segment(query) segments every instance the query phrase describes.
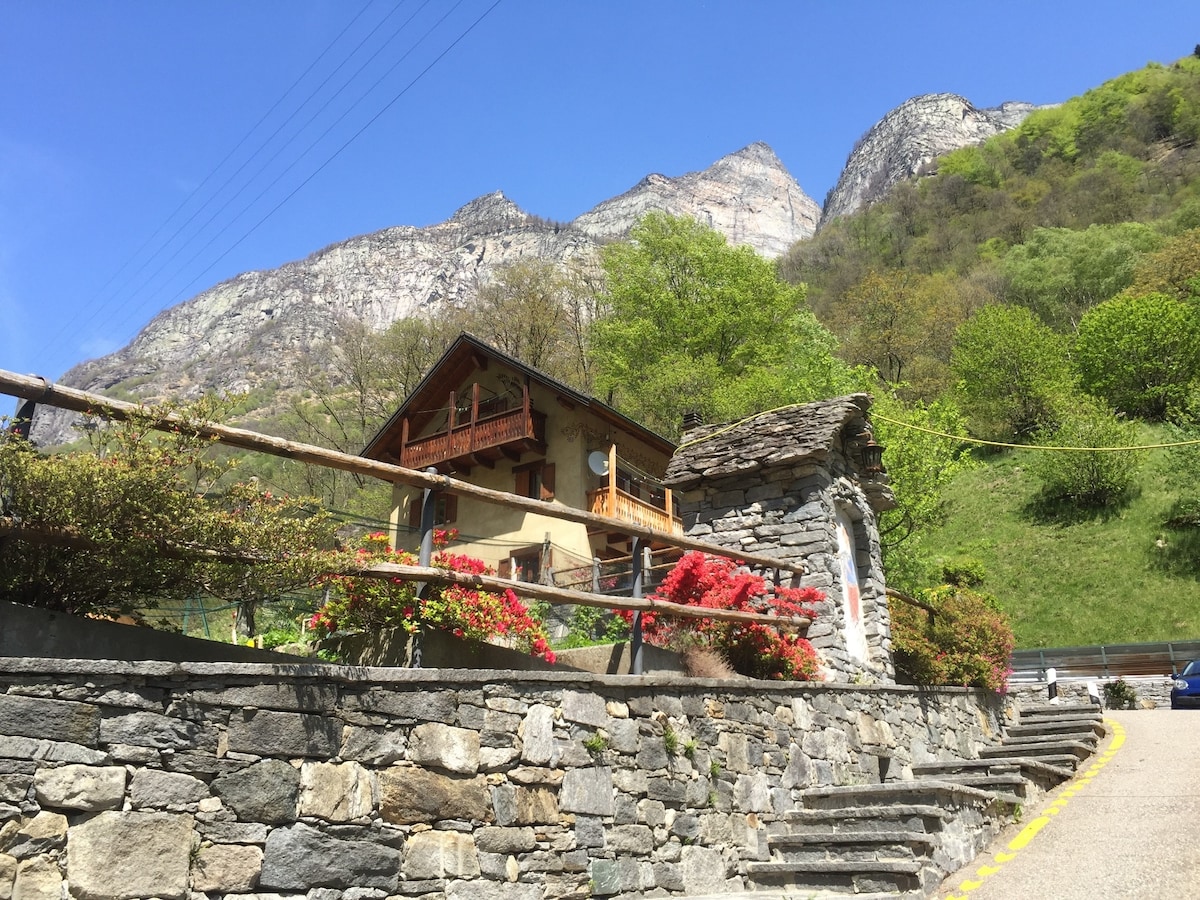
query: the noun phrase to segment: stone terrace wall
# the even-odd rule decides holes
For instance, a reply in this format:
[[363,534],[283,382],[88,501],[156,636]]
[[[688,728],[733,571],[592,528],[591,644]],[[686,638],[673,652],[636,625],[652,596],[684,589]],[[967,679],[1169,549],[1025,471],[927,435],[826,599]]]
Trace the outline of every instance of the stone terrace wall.
[[978,746],[998,741],[1002,714],[993,696],[960,689],[787,685],[765,682],[494,671],[361,669],[332,666],[1,659],[0,664],[0,898],[59,897],[65,881],[76,898],[301,898],[332,900],[393,897],[457,900],[659,895],[744,889],[745,862],[767,858],[765,834],[807,786],[903,779],[913,763],[950,755],[975,756]]

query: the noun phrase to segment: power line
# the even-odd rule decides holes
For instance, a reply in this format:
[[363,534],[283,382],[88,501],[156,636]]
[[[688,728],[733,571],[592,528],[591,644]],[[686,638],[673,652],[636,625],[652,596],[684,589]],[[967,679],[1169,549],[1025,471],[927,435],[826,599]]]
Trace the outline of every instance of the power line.
[[[369,7],[370,2],[363,7],[292,84],[269,108],[224,157],[163,221],[143,243],[109,278],[96,292],[101,297],[118,278],[168,227],[170,223],[216,176],[223,167],[278,108],[364,14]],[[138,276],[182,231],[230,182],[303,107],[315,95],[315,91],[293,111],[279,128],[258,147],[247,161],[223,184],[152,254],[126,279],[125,284]],[[378,29],[400,7],[395,7],[318,87],[317,91],[327,83]],[[108,304],[108,299],[93,305],[92,313],[81,322],[74,322],[69,325],[77,331],[92,323]],[[64,323],[49,339],[43,348],[60,340],[69,326]],[[113,293],[119,293],[123,285]]]

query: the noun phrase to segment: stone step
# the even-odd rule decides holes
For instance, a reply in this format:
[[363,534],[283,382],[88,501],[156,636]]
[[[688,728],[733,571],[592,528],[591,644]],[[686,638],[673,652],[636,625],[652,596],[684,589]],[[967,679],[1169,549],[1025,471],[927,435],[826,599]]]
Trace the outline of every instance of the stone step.
[[893,804],[943,806],[951,808],[962,805],[988,806],[995,798],[992,793],[950,781],[931,779],[917,779],[909,781],[864,785],[833,786],[807,789],[801,792],[800,800],[804,807],[811,809],[840,807],[877,806]]
[[1087,745],[1093,749],[1099,744],[1100,736],[1090,729],[1081,731],[1071,731],[1048,734],[1018,735],[1007,735],[1000,746],[1026,745],[1064,741],[1073,741]]
[[940,774],[937,778],[989,791],[1012,794],[1021,799],[1025,798],[1028,780],[1017,771],[997,774],[968,772],[948,774]]
[[[927,894],[923,891],[901,892],[894,891],[874,892],[876,891],[850,893],[820,888],[809,889],[800,894],[789,888],[775,890],[755,888],[748,900],[846,900],[850,898],[854,900],[925,900]],[[699,895],[672,895],[672,900],[734,900],[748,895],[741,893],[722,893]]]
[[1094,753],[1095,747],[1084,742],[1076,741],[1057,740],[1053,741],[1021,742],[1010,742],[996,746],[979,748],[979,757],[989,759],[1016,756],[1041,757],[1051,755],[1072,754],[1079,760],[1084,760]]
[[1072,777],[1076,757],[1069,755],[1070,767],[1066,768],[1056,764],[1047,762],[1045,758],[1024,757],[1020,756],[965,760],[947,760],[936,762],[913,764],[912,769],[914,775],[936,777],[940,775],[974,771],[984,771],[990,774],[1002,774],[1012,771],[1018,771],[1026,777],[1041,783],[1057,783]]
[[1103,720],[1103,712],[1098,706],[1091,704],[1058,704],[1045,703],[1020,707],[1019,714],[1022,722],[1028,724],[1029,719],[1044,720],[1048,719],[1081,718],[1099,721]]
[[[757,883],[771,884],[785,881],[791,897],[806,898],[818,891],[825,891],[828,896],[852,896],[857,900],[865,894],[901,895],[920,896],[923,863],[916,860],[843,860],[818,862],[747,862],[746,874]],[[760,896],[758,884],[752,889],[754,898]]]
[[801,846],[805,845],[890,843],[895,844],[917,843],[932,846],[937,843],[936,838],[926,832],[886,830],[832,831],[811,832],[771,835],[766,839],[771,847]]
[[953,814],[939,806],[897,803],[880,805],[836,806],[824,809],[806,808],[791,810],[783,814],[781,819],[795,834],[810,831],[825,833],[847,830],[858,832],[873,830],[886,831],[902,830],[912,832],[934,833],[940,830],[943,823],[951,819]]
[[1072,719],[1036,721],[1032,723],[1010,726],[1006,730],[1006,736],[1013,739],[1039,735],[1048,735],[1068,733],[1094,733],[1098,739],[1106,734],[1107,730],[1101,720],[1073,718]]

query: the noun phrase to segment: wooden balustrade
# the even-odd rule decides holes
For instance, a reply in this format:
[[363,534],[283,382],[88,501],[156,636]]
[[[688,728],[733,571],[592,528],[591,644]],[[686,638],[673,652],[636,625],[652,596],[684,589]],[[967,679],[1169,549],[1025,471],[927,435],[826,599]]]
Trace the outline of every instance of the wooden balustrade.
[[525,443],[545,443],[545,415],[537,410],[517,408],[457,425],[449,430],[408,441],[401,450],[401,466],[418,469],[455,460],[463,460],[478,454],[486,454],[497,458],[502,447]]
[[683,534],[682,520],[664,510],[620,490],[607,485],[601,488],[588,492],[588,508],[590,512],[673,534]]

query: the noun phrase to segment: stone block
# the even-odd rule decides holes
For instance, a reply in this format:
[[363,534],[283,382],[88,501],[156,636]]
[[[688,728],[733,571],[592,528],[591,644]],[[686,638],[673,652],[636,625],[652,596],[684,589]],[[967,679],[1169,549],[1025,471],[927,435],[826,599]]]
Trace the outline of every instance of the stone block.
[[299,711],[329,713],[337,707],[337,689],[333,685],[297,682],[226,687],[219,691],[196,691],[191,694],[194,702],[209,706],[221,706],[239,709],[247,707],[288,711]]
[[56,860],[51,856],[41,855],[20,861],[16,869],[15,877],[11,887],[11,900],[57,900],[62,894],[63,879]]
[[78,900],[119,900],[123,898],[154,897],[163,900],[183,900],[187,897],[190,856],[194,838],[193,816],[167,813],[134,811],[126,812],[109,811],[100,813],[72,828],[67,847],[67,860],[72,896]]
[[250,891],[257,886],[263,863],[263,851],[259,847],[234,844],[215,844],[199,849],[191,874],[193,890],[221,894]]
[[265,760],[238,771],[217,777],[212,783],[212,791],[244,821],[272,824],[285,824],[296,820],[299,788],[299,774],[293,766],[281,760]]
[[0,900],[12,900],[12,891],[18,868],[18,860],[12,856],[0,853]]
[[426,765],[460,774],[474,775],[479,769],[480,739],[477,732],[437,723],[426,723],[414,728],[410,734],[408,752],[409,760],[419,765]]
[[404,733],[397,731],[376,729],[351,725],[344,727],[340,755],[344,759],[375,766],[386,766],[404,759],[406,744]]
[[157,749],[184,749],[215,750],[217,743],[217,733],[214,728],[202,726],[195,722],[147,711],[138,711],[121,715],[105,717],[100,721],[100,739],[107,744],[118,743]]
[[215,844],[264,844],[269,830],[267,825],[256,823],[219,822],[196,822],[196,829],[203,839],[210,841]]
[[721,851],[715,848],[692,846],[686,846],[682,848],[678,871],[686,894],[716,894],[725,893],[726,867]]
[[416,767],[394,767],[378,775],[380,794],[380,813],[384,820],[394,824],[430,823],[445,819],[459,819],[475,822],[490,822],[492,818],[491,798],[486,779],[481,776],[473,778],[456,778]]
[[515,814],[514,824],[553,824],[558,822],[560,817],[558,804],[554,792],[546,788],[517,787],[513,798]]
[[616,860],[604,859],[596,859],[591,861],[590,874],[591,892],[593,896],[608,896],[619,893],[622,889],[619,867]]
[[626,854],[641,856],[648,855],[653,851],[654,843],[653,832],[648,826],[636,824],[617,825],[609,830],[606,840],[606,848],[619,855]]
[[302,824],[271,830],[265,846],[260,886],[270,889],[307,891],[311,888],[356,886],[394,891],[398,884],[401,859],[399,851],[392,847],[369,840],[343,840]]
[[734,803],[741,812],[771,812],[770,779],[764,772],[754,775],[738,775],[734,787]]
[[93,746],[98,742],[100,714],[97,707],[91,704],[47,699],[10,694],[0,694],[0,731],[4,734]]
[[374,786],[371,773],[356,763],[306,763],[302,766],[300,774],[299,815],[316,817],[332,822],[346,822],[370,815],[374,807]]
[[496,900],[501,897],[505,900],[544,900],[543,888],[540,884],[518,883],[508,883],[501,886],[492,881],[477,880],[454,880],[445,886],[445,900]]
[[166,772],[152,769],[137,769],[130,784],[130,801],[133,808],[159,808],[179,811],[210,796],[208,786],[202,781],[187,774]]
[[330,758],[337,755],[340,743],[340,727],[335,720],[307,714],[246,709],[235,713],[230,720],[228,730],[229,750],[265,756]]
[[346,709],[381,713],[398,718],[403,722],[433,722],[450,723],[455,720],[457,700],[453,691],[394,690],[373,690],[364,695],[347,697],[345,704]]
[[80,765],[69,765],[56,768],[39,770],[34,779],[35,797],[43,807],[93,811],[119,808],[123,805],[126,779],[125,767],[96,767]]
[[537,704],[530,707],[518,732],[521,742],[521,757],[523,762],[534,765],[546,765],[551,762],[554,749],[554,708],[541,704]]
[[537,848],[537,840],[534,830],[528,827],[513,827],[485,826],[475,831],[474,835],[476,845],[479,851],[496,854],[511,854],[527,852]]
[[411,835],[405,843],[403,853],[403,870],[406,879],[432,879],[470,877],[481,875],[474,839],[469,835],[445,831],[428,831]]
[[565,773],[559,796],[559,806],[562,811],[595,816],[612,816],[614,811],[613,782],[612,768],[607,767],[595,767],[582,769],[573,769]]
[[562,703],[562,713],[565,720],[595,727],[605,727],[608,723],[609,717],[603,697],[595,693],[572,691],[568,690],[563,692]]
[[33,782],[32,776],[23,774],[6,774],[0,776],[0,802],[19,803],[24,802],[28,796],[29,790]]

